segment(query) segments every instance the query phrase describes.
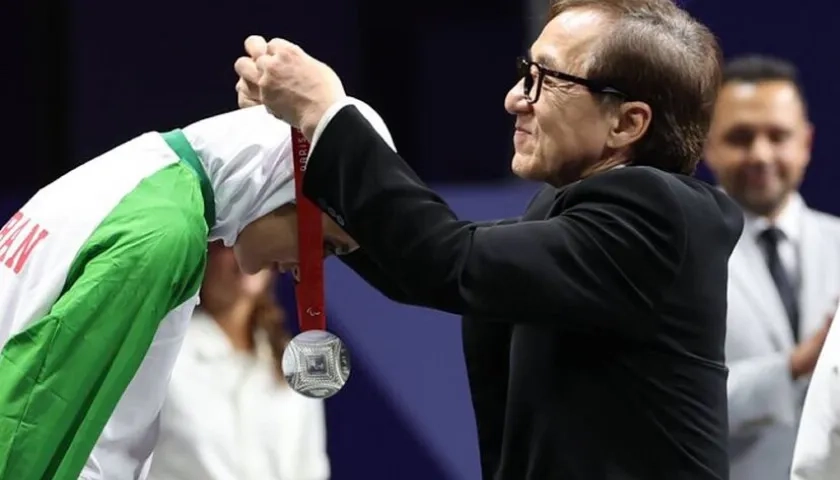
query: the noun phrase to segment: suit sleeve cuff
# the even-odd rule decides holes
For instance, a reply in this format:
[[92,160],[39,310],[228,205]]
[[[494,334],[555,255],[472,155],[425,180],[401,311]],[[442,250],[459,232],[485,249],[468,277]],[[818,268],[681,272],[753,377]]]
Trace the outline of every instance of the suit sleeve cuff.
[[310,157],[312,151],[313,151],[317,142],[320,138],[329,123],[342,108],[352,104],[351,98],[345,96],[334,103],[327,109],[317,125],[310,143]]

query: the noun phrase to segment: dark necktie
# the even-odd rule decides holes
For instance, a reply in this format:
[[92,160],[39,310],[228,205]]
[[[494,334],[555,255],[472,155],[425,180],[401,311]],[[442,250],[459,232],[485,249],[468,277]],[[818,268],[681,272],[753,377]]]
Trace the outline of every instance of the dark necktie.
[[798,344],[799,330],[799,313],[797,293],[790,277],[781,260],[778,249],[779,243],[783,239],[784,235],[782,231],[775,227],[769,227],[760,234],[760,242],[764,249],[769,271],[772,277],[786,311],[792,330],[794,339]]

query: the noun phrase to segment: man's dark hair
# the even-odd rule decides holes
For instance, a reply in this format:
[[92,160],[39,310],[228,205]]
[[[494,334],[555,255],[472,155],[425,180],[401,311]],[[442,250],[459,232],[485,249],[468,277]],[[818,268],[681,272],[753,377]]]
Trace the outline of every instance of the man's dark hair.
[[807,108],[805,94],[799,71],[793,63],[781,58],[767,55],[752,54],[732,58],[723,69],[723,85],[730,82],[755,83],[777,81],[788,82],[796,88],[803,105]]
[[714,105],[721,83],[722,56],[717,40],[709,29],[694,19],[670,0],[554,0],[549,13],[549,21],[566,10],[574,8],[589,8],[604,11],[613,21],[612,27],[597,41],[585,62],[585,77],[606,83],[627,94],[628,100],[646,102],[652,109],[652,118],[647,134],[634,146],[631,163],[650,165],[670,172],[692,174],[702,156],[703,146],[709,127]]

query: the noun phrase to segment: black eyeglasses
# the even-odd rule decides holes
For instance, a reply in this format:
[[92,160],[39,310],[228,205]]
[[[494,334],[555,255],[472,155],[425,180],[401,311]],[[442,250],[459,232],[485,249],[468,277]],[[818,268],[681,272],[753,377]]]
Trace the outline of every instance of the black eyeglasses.
[[[604,83],[584,78],[561,72],[548,69],[524,57],[517,58],[517,66],[518,76],[523,79],[524,92],[530,104],[536,103],[540,96],[543,79],[547,76],[574,83],[585,87],[593,93],[608,94],[615,95],[626,99],[627,95],[620,91]],[[532,68],[537,68],[537,72],[536,80],[532,74]]]

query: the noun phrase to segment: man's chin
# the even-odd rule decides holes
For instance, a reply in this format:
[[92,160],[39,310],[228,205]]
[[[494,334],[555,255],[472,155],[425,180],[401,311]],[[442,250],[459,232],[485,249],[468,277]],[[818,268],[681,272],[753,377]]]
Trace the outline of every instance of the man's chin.
[[544,181],[546,177],[545,172],[538,167],[532,155],[527,155],[519,153],[515,153],[512,162],[511,171],[517,176],[525,180],[540,181]]
[[764,216],[771,215],[778,212],[785,203],[789,196],[788,192],[752,192],[742,196],[740,203],[751,213]]

